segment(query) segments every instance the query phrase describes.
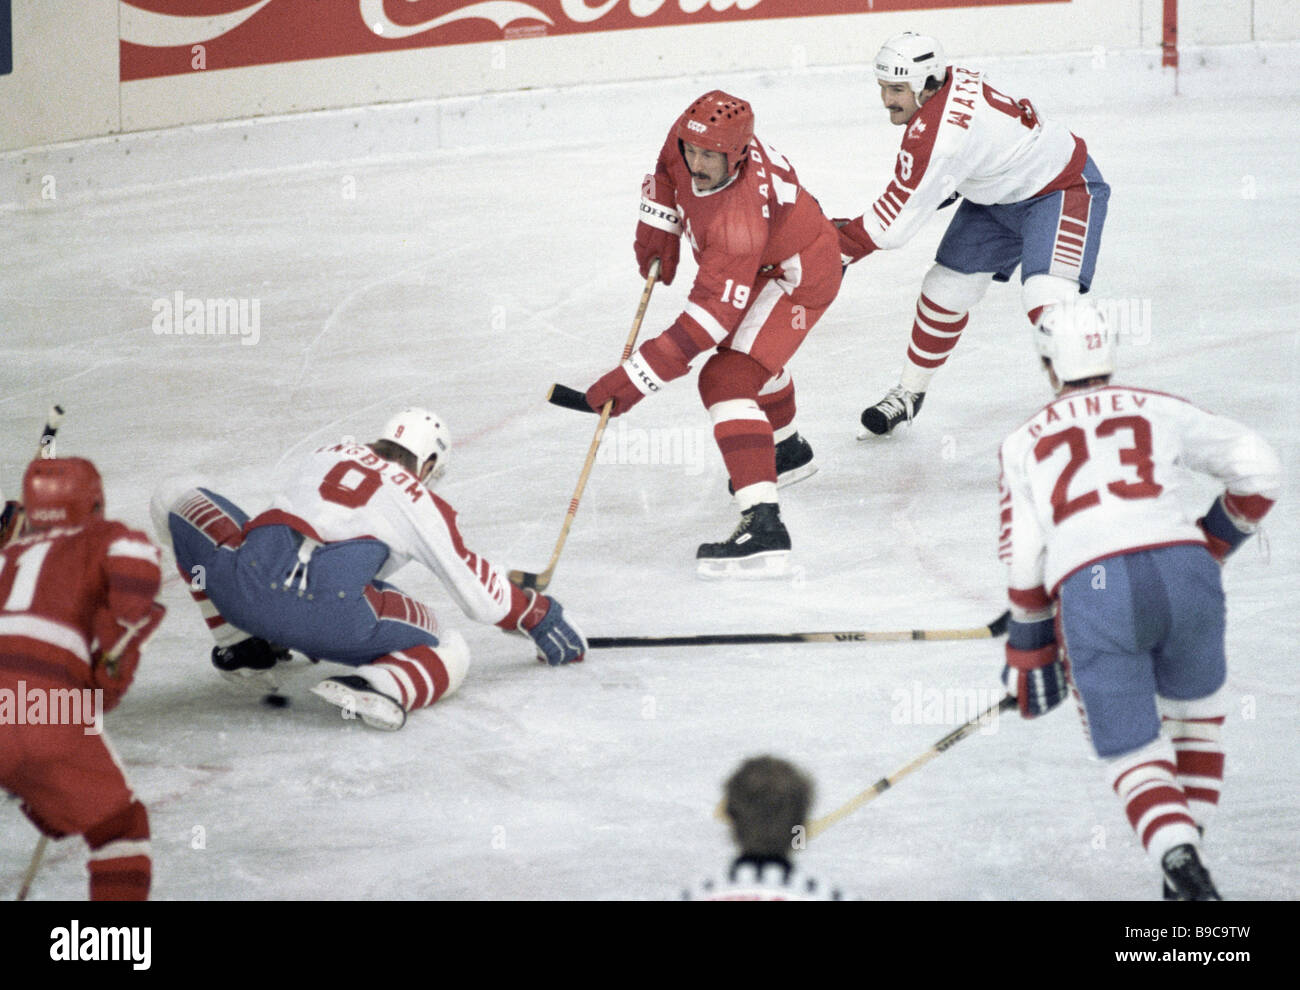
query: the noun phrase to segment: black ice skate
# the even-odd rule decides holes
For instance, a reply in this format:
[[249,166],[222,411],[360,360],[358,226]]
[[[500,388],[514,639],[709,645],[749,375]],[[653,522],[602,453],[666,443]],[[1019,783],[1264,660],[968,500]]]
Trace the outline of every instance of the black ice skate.
[[228,647],[214,647],[211,656],[211,663],[227,681],[240,687],[259,692],[278,692],[280,685],[274,671],[278,663],[291,661],[292,655],[290,651],[258,637],[250,637]]
[[312,693],[343,710],[345,718],[360,717],[365,724],[386,731],[395,731],[403,727],[407,712],[397,700],[380,691],[359,675],[345,675],[324,680],[311,689]]
[[727,541],[701,544],[697,552],[697,575],[707,579],[733,577],[746,578],[780,577],[784,575],[791,545],[789,534],[780,518],[779,507],[776,503],[765,502],[756,504],[742,513],[740,523]]
[[1197,850],[1193,845],[1185,843],[1172,848],[1162,857],[1162,867],[1166,884],[1166,899],[1190,901],[1213,901],[1222,900],[1199,856]]
[[[777,476],[777,487],[781,488],[809,477],[817,471],[817,467],[813,460],[813,451],[809,443],[797,432],[775,445],[775,465]],[[728,481],[728,490],[730,494],[735,495],[733,482]]]
[[906,390],[900,386],[894,386],[881,401],[863,411],[860,420],[866,431],[859,434],[859,439],[863,439],[870,435],[886,436],[900,423],[905,421],[910,424],[922,405],[925,393],[914,393]]

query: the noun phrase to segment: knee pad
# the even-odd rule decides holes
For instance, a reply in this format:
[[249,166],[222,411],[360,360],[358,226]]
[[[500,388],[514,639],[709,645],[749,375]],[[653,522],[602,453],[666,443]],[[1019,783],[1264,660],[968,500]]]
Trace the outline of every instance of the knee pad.
[[718,350],[706,361],[700,373],[698,386],[701,399],[706,408],[726,400],[743,399],[756,400],[760,390],[772,377],[771,373],[750,356],[741,352],[729,350]]
[[941,264],[934,264],[922,281],[921,293],[935,305],[954,313],[967,313],[984,295],[992,281],[990,273],[960,273]]
[[1022,304],[1031,321],[1036,324],[1039,313],[1049,304],[1069,301],[1078,297],[1080,293],[1079,283],[1071,279],[1045,274],[1037,274],[1026,279],[1022,286]]

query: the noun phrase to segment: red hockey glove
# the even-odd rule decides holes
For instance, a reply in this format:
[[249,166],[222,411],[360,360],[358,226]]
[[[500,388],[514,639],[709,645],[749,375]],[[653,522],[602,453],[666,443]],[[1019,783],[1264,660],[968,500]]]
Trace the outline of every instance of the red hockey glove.
[[675,275],[680,253],[681,221],[674,203],[674,195],[671,186],[662,175],[647,175],[643,183],[640,210],[640,219],[637,225],[634,249],[642,279],[648,277],[651,263],[657,257],[660,261],[659,282],[669,286]]
[[533,639],[538,651],[538,659],[552,666],[584,661],[587,648],[585,637],[576,627],[564,617],[563,609],[557,600],[529,590],[532,598],[527,609],[518,620],[517,628]]
[[833,222],[838,229],[842,265],[846,267],[860,260],[875,251],[877,247],[866,232],[861,217],[852,220],[836,218]]
[[639,351],[622,364],[604,375],[586,391],[586,400],[593,410],[599,411],[612,398],[615,404],[610,416],[616,417],[628,411],[647,395],[662,389],[664,381],[650,366]]

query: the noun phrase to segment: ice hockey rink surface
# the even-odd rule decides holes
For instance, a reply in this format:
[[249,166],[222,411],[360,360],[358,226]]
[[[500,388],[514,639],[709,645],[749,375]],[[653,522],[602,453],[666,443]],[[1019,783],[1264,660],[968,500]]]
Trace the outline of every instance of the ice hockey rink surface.
[[[202,144],[175,159],[176,182],[58,199],[3,214],[0,486],[14,494],[51,402],[67,407],[58,452],[92,457],[105,477],[110,515],[147,529],[149,493],[166,477],[194,474],[253,512],[269,501],[275,473],[297,452],[347,436],[365,441],[407,403],[436,409],[454,433],[451,469],[437,490],[457,508],[467,544],[506,568],[543,569],[553,548],[597,421],[545,403],[552,381],[584,388],[617,362],[642,286],[631,251],[640,183],[677,112],[675,99],[632,140],[563,142],[281,168],[203,179]],[[726,864],[732,847],[714,814],[724,778],[746,756],[772,752],[802,765],[817,779],[816,816],[830,813],[1000,697],[1000,640],[594,650],[581,666],[538,665],[527,641],[469,621],[417,564],[396,579],[469,639],[474,661],[462,690],[390,735],[346,719],[308,692],[315,681],[345,669],[298,659],[286,673],[292,706],[276,711],[226,685],[209,665],[210,638],[169,558],[165,620],[107,731],[152,819],[155,900],[664,900]],[[999,442],[1050,398],[1013,283],[991,288],[913,425],[887,440],[857,441],[857,415],[897,381],[919,286],[947,220],[940,214],[906,248],[874,255],[848,271],[840,296],[793,361],[801,431],[815,448],[819,473],[782,491],[782,510],[795,545],[788,580],[707,584],[693,576],[696,544],[727,537],[738,518],[691,374],[611,425],[550,590],[589,636],[979,627],[1006,608],[1003,568],[997,559]],[[1133,318],[1116,380],[1176,393],[1258,429],[1280,451],[1288,479],[1265,529],[1226,566],[1229,665],[1226,784],[1204,855],[1226,899],[1293,900],[1300,894],[1298,780],[1297,458],[1300,180],[1296,98],[1170,99],[1055,110],[1087,145],[1113,190],[1093,292]],[[809,843],[801,865],[871,900],[1156,900],[1160,885],[1090,754],[1070,703],[1036,723],[1009,716],[988,725]],[[899,138],[869,92],[836,123],[764,125],[764,107],[782,100],[778,83],[754,95],[759,135],[785,153],[830,216],[855,216],[884,188]],[[157,303],[178,294],[256,302],[256,334],[156,333]],[[51,846],[31,899],[85,899],[85,845],[71,839]],[[13,898],[37,837],[11,800],[0,804],[0,898]],[[685,258],[674,284],[654,291],[642,338],[665,329],[683,305],[695,268]],[[1187,488],[1194,511],[1209,505],[1216,489],[1202,478]]]

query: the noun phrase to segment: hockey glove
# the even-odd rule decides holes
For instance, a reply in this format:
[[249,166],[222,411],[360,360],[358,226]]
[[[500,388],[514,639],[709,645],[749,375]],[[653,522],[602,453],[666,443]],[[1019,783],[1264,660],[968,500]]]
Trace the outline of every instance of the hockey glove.
[[533,596],[526,611],[519,619],[518,628],[532,639],[537,647],[539,660],[544,660],[548,665],[555,666],[584,660],[587,644],[584,635],[564,617],[563,610],[558,601],[545,595],[530,592]]
[[1039,717],[1059,705],[1065,698],[1067,687],[1064,667],[1060,660],[1050,608],[1025,614],[1025,619],[1016,619],[1014,610],[1008,625],[1008,639],[1006,647],[1006,663],[1001,678],[1009,693],[1016,697],[1022,717],[1028,719]]
[[586,393],[587,402],[593,410],[601,410],[606,402],[612,399],[614,404],[611,416],[616,417],[628,411],[647,395],[660,390],[664,383],[638,351],[616,368],[602,376]]
[[1016,697],[1021,716],[1027,720],[1039,717],[1056,707],[1065,699],[1067,689],[1064,668],[1059,658],[1057,645],[1053,643],[1031,650],[1022,650],[1006,645],[1006,664],[1001,678],[1009,693]]
[[670,285],[674,277],[680,254],[681,221],[673,201],[675,197],[671,185],[663,176],[647,175],[643,183],[640,216],[636,231],[634,249],[642,278],[648,278],[651,263],[656,258],[660,259],[659,281],[665,285]]
[[1206,514],[1196,522],[1205,535],[1210,552],[1221,565],[1258,527],[1259,522],[1272,506],[1273,500],[1257,495],[1238,495],[1228,491],[1217,498]]
[[875,251],[877,247],[866,232],[861,218],[851,220],[837,218],[833,222],[838,229],[842,268],[860,260]]

